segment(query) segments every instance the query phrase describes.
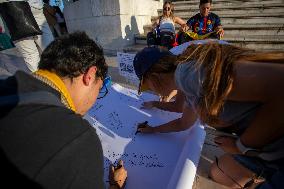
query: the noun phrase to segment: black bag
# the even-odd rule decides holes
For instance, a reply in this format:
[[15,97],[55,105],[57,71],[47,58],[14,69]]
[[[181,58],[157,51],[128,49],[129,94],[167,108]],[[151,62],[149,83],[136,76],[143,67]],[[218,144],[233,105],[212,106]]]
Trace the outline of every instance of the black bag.
[[170,49],[172,48],[175,41],[175,34],[170,32],[161,32],[160,35],[161,40],[160,44],[161,43],[160,45],[164,47],[168,47],[166,48]]
[[43,34],[42,33],[31,11],[31,9],[27,1],[11,1],[9,2],[0,3],[0,13],[9,30],[11,37],[13,41],[28,37],[39,35]]

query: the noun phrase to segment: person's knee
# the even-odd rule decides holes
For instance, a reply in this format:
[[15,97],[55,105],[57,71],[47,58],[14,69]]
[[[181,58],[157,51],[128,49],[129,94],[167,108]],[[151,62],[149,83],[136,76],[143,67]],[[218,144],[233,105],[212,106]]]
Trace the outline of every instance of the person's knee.
[[217,176],[219,172],[219,170],[216,164],[216,162],[214,162],[213,164],[212,162],[209,172],[209,178],[210,178],[215,181],[218,180]]

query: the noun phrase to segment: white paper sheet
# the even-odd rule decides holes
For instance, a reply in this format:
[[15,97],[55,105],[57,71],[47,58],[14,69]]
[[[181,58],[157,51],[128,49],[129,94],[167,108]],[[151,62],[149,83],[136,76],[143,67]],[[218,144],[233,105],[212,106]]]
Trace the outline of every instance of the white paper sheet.
[[95,128],[102,144],[105,162],[105,181],[108,181],[108,168],[110,163],[117,163],[118,159],[122,159],[128,172],[128,177],[126,189],[185,189],[191,188],[193,183],[200,154],[204,140],[205,133],[201,125],[197,123],[190,129],[186,131],[176,133],[158,134],[143,134],[139,133],[135,135],[137,123],[148,121],[150,125],[155,126],[177,118],[181,116],[181,114],[162,111],[157,109],[147,110],[141,110],[140,107],[143,101],[158,99],[158,97],[151,94],[145,93],[141,96],[137,95],[136,91],[124,88],[117,84],[113,84],[108,94],[105,98],[98,100],[96,104],[91,109],[86,117]]
[[139,80],[136,75],[134,70],[133,63],[134,58],[136,54],[125,53],[117,52],[117,65],[119,70],[119,74],[127,79],[129,83],[131,83],[137,86],[138,86],[139,82]]

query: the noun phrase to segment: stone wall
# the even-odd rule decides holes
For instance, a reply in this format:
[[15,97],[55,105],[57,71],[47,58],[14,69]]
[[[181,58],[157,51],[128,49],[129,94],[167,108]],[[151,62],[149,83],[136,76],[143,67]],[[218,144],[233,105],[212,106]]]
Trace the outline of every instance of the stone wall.
[[114,51],[123,49],[123,47],[134,44],[134,35],[136,34],[143,33],[143,25],[150,24],[151,22],[151,16],[157,16],[157,9],[162,7],[163,0],[81,0],[73,2],[64,1],[64,6],[65,4],[64,13],[68,29],[68,31],[72,32],[80,30],[80,31],[84,31],[91,37],[103,46],[106,51]]

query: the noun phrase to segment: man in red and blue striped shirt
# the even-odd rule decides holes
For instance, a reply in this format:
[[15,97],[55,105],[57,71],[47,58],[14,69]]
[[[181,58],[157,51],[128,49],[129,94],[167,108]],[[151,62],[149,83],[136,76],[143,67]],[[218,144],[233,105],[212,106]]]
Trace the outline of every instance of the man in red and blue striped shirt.
[[199,35],[203,35],[215,31],[219,33],[220,37],[223,37],[224,33],[219,16],[215,14],[210,12],[210,11],[212,4],[212,0],[200,0],[199,9],[200,7],[200,13],[199,13],[192,17],[187,21],[187,24],[190,30],[191,28],[193,32],[198,34]]

